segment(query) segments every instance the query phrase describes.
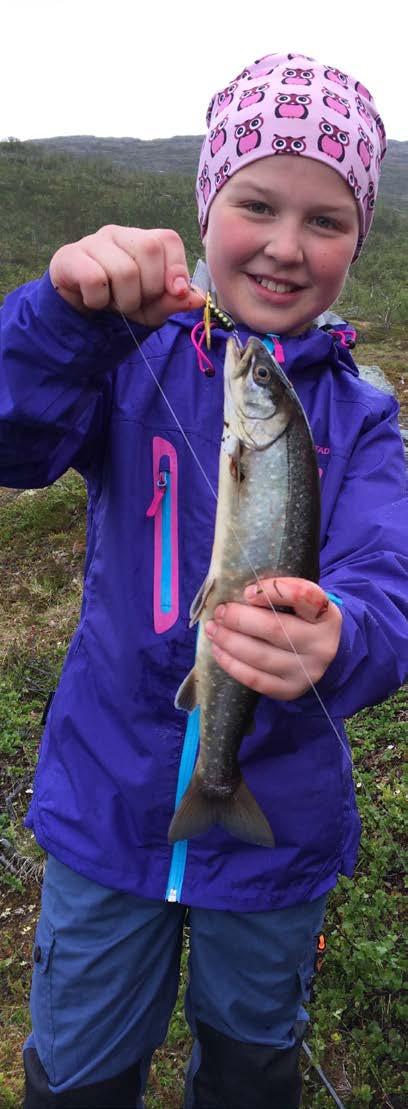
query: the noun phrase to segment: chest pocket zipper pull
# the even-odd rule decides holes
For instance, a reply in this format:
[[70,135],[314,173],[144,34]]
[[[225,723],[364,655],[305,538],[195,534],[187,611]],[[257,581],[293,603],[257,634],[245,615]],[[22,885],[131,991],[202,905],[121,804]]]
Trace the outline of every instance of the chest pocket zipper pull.
[[163,457],[160,461],[159,466],[159,473],[156,482],[156,486],[152,502],[151,503],[146,512],[146,517],[154,517],[164,497],[168,484],[168,477],[170,468],[170,464],[167,458]]

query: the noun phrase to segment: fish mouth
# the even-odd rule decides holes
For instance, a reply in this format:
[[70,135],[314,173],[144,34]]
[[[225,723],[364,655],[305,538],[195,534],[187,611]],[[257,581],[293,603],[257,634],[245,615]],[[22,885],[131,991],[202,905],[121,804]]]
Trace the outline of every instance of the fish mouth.
[[236,380],[244,376],[248,371],[249,366],[252,359],[257,352],[260,357],[265,358],[266,350],[261,340],[254,336],[250,337],[244,347],[237,336],[233,335],[227,340],[227,354],[230,376]]

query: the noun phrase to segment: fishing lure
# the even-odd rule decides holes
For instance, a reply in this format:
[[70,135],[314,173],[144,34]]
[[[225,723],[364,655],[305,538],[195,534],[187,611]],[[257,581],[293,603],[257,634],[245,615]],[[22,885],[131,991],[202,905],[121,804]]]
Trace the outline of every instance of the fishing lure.
[[211,322],[217,324],[220,328],[229,332],[235,331],[236,326],[230,315],[216,306],[213,301],[209,291],[206,296],[203,318],[207,349],[211,349]]
[[236,332],[236,326],[232,318],[227,313],[216,306],[213,301],[210,292],[205,295],[201,293],[204,300],[203,318],[194,327],[191,334],[192,343],[197,353],[197,357],[199,368],[207,377],[213,377],[215,374],[215,370],[211,360],[203,349],[204,342],[208,352],[211,348],[211,328],[217,326],[230,333],[234,333],[238,341],[238,336]]

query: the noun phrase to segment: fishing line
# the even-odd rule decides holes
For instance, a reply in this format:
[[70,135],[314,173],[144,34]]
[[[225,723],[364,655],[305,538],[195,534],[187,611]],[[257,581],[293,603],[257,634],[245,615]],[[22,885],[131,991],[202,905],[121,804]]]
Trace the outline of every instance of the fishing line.
[[[232,533],[254,576],[260,589],[264,595],[271,610],[277,618],[280,626],[293,652],[319,703],[351,766],[353,767],[352,757],[333,721],[294,645],[289,634],[283,624],[279,614],[269,597],[254,567],[248,554],[235,531],[235,529],[231,528]],[[182,436],[217,504],[218,504],[218,496],[187,435],[184,430],[170,401],[167,397],[161,385],[127,319],[118,306],[115,305],[138,350],[154,381]],[[302,1047],[331,1098],[339,1109],[346,1109],[321,1068],[313,1061],[310,1046],[303,1041]],[[395,843],[390,834],[388,834],[389,841],[395,850]],[[363,782],[363,791],[369,798],[369,793]]]
[[[320,705],[349,762],[353,766],[351,755],[333,721],[296,648],[281,619],[278,611],[269,597],[248,554],[233,527],[231,525],[231,531],[236,541],[238,546],[254,576],[260,590],[264,595],[271,610],[277,618],[280,626],[304,674]],[[211,482],[179,420],[156,375],[150,364],[127,319],[120,309],[116,306],[133,340],[161,394],[175,422],[199,468],[217,504],[218,504],[218,495]]]

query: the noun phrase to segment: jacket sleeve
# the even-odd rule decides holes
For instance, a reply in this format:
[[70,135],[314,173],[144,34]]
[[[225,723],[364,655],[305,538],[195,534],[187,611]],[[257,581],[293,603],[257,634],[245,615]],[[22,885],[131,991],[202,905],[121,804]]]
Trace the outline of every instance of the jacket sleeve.
[[[402,685],[408,675],[408,520],[404,455],[397,420],[398,405],[393,397],[382,396],[382,416],[369,417],[350,458],[346,476],[338,495],[321,552],[321,586],[339,596],[342,602],[343,625],[338,653],[317,687],[323,702],[328,704],[333,715],[349,717],[361,708],[381,701]],[[297,702],[299,708],[316,709],[318,704],[312,690]]]
[[[44,486],[53,482],[71,466],[86,474],[88,465],[93,467],[103,448],[106,423],[109,413],[114,369],[132,349],[133,341],[121,318],[110,312],[99,312],[85,317],[67,304],[55,291],[47,273],[42,278],[16,290],[6,298],[0,313],[0,485],[23,488]],[[148,329],[137,328],[139,337],[143,338]]]

